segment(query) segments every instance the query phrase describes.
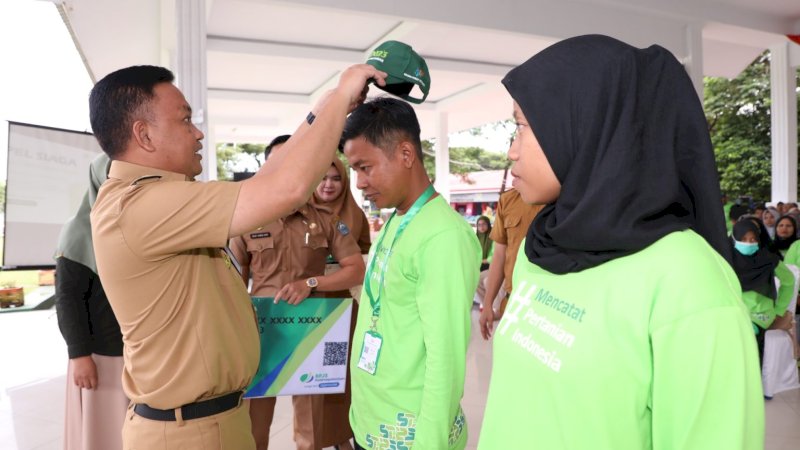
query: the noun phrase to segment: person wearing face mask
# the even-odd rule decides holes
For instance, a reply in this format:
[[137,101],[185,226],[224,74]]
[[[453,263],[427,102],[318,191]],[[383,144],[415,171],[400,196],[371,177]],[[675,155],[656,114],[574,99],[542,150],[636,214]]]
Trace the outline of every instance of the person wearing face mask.
[[[749,311],[756,335],[760,360],[763,356],[764,336],[767,329],[791,329],[792,321],[791,312],[785,312],[794,294],[794,276],[777,255],[761,247],[759,241],[759,228],[753,222],[747,220],[738,222],[734,227],[731,240],[734,248],[733,266],[742,287],[742,298]],[[780,280],[780,288],[776,289],[774,281],[775,276]]]
[[[773,244],[768,232],[764,224],[758,216],[752,215],[745,215],[740,218],[740,222],[746,219],[755,224],[759,232],[757,238],[758,243],[760,248],[764,248],[773,251]],[[774,253],[778,254],[777,252]]]
[[504,315],[494,332],[492,375],[478,448],[487,450],[516,448],[613,450],[622,449],[752,449],[764,446],[764,409],[756,343],[738,282],[729,262],[732,257],[719,200],[721,195],[707,123],[693,84],[678,59],[657,44],[642,50],[607,36],[591,35],[572,38],[551,45],[508,73],[502,82],[512,98],[517,135],[509,151],[514,185],[527,204],[547,204],[532,223],[515,265],[513,290]]
[[[316,189],[310,202],[316,209],[327,212],[331,220],[331,227],[341,230],[345,230],[357,240],[362,256],[368,254],[371,243],[369,224],[366,216],[353,197],[346,168],[339,158],[334,158],[332,163],[325,176]],[[322,428],[320,446],[325,447],[334,447],[338,450],[353,450],[349,440],[354,437],[348,418],[351,399],[349,367],[345,392],[341,394],[329,394],[324,396],[320,420]],[[360,297],[361,285],[359,284],[346,291],[323,293],[327,297],[352,297],[356,300],[352,308],[350,340],[352,342]],[[340,269],[337,261],[329,261],[327,275]]]

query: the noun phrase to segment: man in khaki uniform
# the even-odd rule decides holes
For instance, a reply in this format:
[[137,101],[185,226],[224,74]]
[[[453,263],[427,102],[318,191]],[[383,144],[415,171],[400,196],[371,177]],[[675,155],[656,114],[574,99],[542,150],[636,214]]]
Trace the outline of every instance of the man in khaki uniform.
[[132,402],[123,426],[123,448],[128,450],[205,448],[254,449],[247,407],[241,401],[242,390],[249,384],[258,366],[259,340],[250,299],[224,249],[228,239],[283,216],[304,203],[327,169],[341,134],[346,114],[364,100],[366,81],[372,78],[381,85],[386,75],[362,64],[345,70],[337,87],[317,104],[286,146],[291,148],[291,158],[275,157],[252,178],[242,183],[192,182],[202,169],[199,153],[203,135],[192,123],[191,109],[180,91],[171,83],[174,75],[165,68],[149,66],[128,67],[108,75],[96,84],[90,96],[90,118],[96,138],[112,161],[108,181],[101,187],[91,217],[98,271],[123,334],[124,350],[123,388]]
[[[287,216],[231,240],[231,250],[241,265],[243,279],[246,285],[250,275],[253,280],[251,291],[253,296],[270,297],[293,304],[298,304],[314,292],[327,292],[345,290],[362,282],[365,270],[365,266],[357,242],[346,227],[335,227],[329,211],[306,204]],[[292,397],[294,410],[294,436],[298,450],[316,450],[321,448],[322,415],[323,395],[301,395]],[[250,400],[250,414],[257,450],[268,449],[270,428],[273,419],[276,397],[264,397]],[[328,255],[332,255],[340,262],[341,270],[329,275],[324,275]],[[282,152],[283,143],[268,146],[268,155],[276,155]],[[283,141],[282,136],[275,140]]]
[[[544,205],[531,205],[524,202],[515,188],[501,194],[497,208],[495,222],[489,237],[495,242],[494,252],[486,281],[486,288],[483,300],[483,309],[479,320],[481,332],[484,339],[488,339],[491,335],[494,320],[499,320],[503,313],[512,289],[512,275],[519,248],[526,235],[531,224]],[[499,290],[502,283],[506,293],[496,314],[493,302]]]

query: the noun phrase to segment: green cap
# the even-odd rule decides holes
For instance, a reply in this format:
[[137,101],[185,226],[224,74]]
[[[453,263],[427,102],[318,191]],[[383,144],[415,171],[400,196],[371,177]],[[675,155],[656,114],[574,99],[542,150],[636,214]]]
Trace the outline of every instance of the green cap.
[[[428,95],[431,81],[427,65],[424,59],[419,55],[407,44],[397,41],[390,40],[383,43],[376,48],[368,59],[367,63],[382,71],[387,73],[386,86],[377,86],[385,91],[402,98],[410,102],[418,104],[424,102]],[[418,86],[424,95],[421,99],[409,96],[414,86]]]

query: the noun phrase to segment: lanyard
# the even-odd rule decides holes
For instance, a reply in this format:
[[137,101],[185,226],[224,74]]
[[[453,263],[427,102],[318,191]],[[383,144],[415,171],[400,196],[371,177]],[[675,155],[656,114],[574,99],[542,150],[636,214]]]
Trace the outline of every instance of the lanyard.
[[395,211],[384,226],[384,230],[376,246],[366,274],[365,289],[370,301],[370,304],[373,310],[372,314],[374,327],[380,315],[380,292],[384,283],[384,279],[392,249],[400,236],[411,221],[433,195],[435,191],[432,185],[429,185],[422,195],[415,201],[411,207],[403,217],[401,222],[386,253],[383,265],[380,272],[378,289],[378,293],[373,293],[371,280],[375,262],[382,245],[385,234],[390,224],[396,213]]

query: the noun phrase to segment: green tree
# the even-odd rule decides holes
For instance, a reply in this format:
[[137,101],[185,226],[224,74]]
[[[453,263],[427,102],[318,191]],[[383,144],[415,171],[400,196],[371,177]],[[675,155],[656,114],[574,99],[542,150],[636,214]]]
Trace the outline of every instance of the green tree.
[[265,144],[255,143],[221,143],[217,145],[217,178],[220,180],[232,180],[234,171],[238,170],[257,171],[260,167],[264,160],[264,156]]
[[217,144],[216,150],[217,156],[217,179],[220,180],[228,181],[232,180],[233,167],[234,167],[238,154],[237,148],[233,145],[225,143]]
[[264,160],[264,152],[267,145],[263,144],[244,143],[237,146],[243,156],[247,156],[251,158],[256,164],[255,168],[260,168]]
[[730,196],[749,195],[756,199],[765,200],[769,199],[771,194],[771,140],[769,51],[758,56],[740,75],[733,79],[706,77],[704,105],[710,133],[715,152],[722,190]]
[[[451,174],[462,174],[473,172],[491,170],[502,170],[507,166],[508,162],[507,156],[503,153],[491,152],[478,147],[451,147],[449,150],[450,161],[449,168]],[[435,146],[430,140],[423,140],[424,165],[427,173],[432,180],[435,178]]]

